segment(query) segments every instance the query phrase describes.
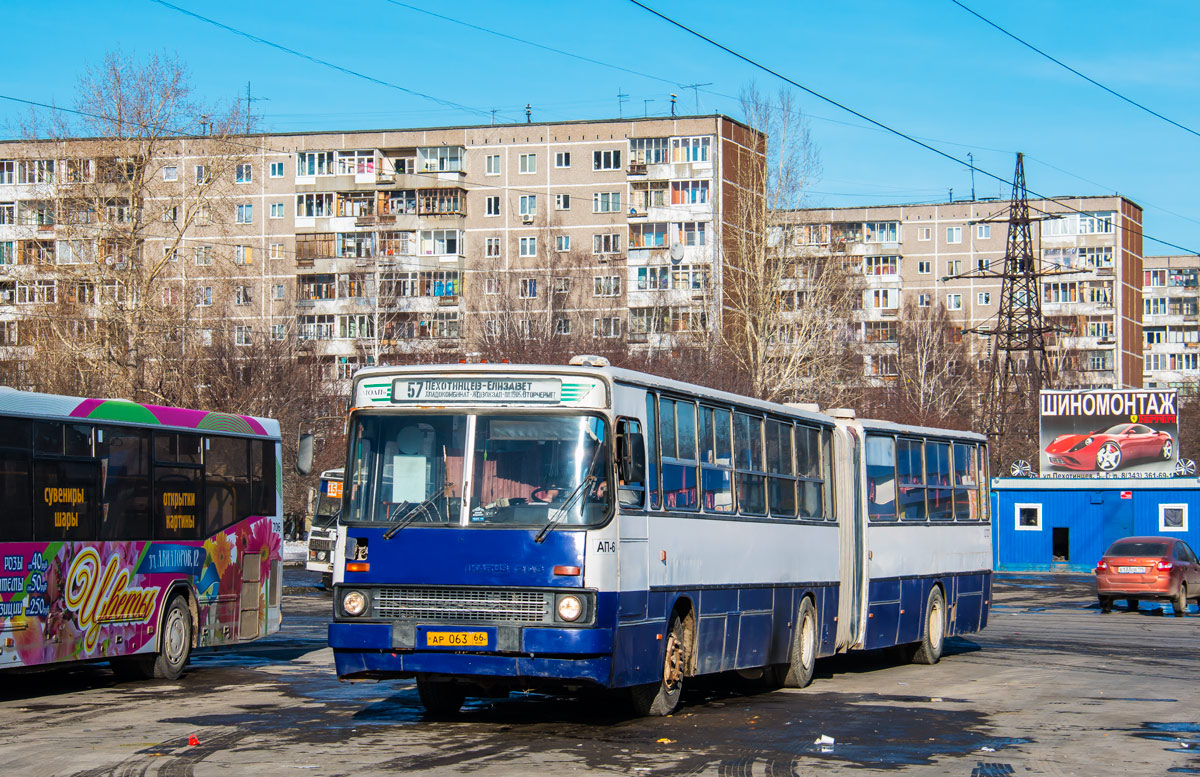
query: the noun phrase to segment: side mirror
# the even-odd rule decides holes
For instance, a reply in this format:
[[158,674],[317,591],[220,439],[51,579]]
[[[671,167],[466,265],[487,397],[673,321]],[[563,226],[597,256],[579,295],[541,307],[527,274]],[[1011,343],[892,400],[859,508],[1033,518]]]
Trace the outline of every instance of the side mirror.
[[645,448],[644,437],[641,432],[627,432],[621,436],[618,467],[620,480],[624,484],[643,484],[645,480]]
[[295,467],[297,472],[302,475],[307,475],[311,473],[313,467],[314,453],[314,436],[310,433],[303,433],[299,436],[297,452],[297,459]]

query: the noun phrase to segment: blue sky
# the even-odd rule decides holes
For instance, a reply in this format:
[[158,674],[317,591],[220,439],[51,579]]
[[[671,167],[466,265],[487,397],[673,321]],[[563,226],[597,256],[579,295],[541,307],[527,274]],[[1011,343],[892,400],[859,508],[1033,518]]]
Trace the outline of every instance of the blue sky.
[[[207,99],[236,99],[250,83],[264,130],[281,131],[436,126],[488,122],[522,120],[528,102],[537,121],[669,113],[669,92],[679,94],[679,113],[718,112],[739,116],[737,94],[751,80],[765,91],[776,91],[782,83],[623,0],[578,3],[373,0],[345,3],[169,0],[176,6],[393,85],[387,86],[335,71],[226,31],[149,0],[71,2],[6,1],[6,67],[0,75],[0,95],[70,105],[79,73],[114,47],[133,54],[165,49],[189,65],[197,91]],[[1026,152],[1029,189],[1048,196],[1121,193],[1144,206],[1146,234],[1200,252],[1200,213],[1193,183],[1200,169],[1200,137],[1145,114],[1019,45],[947,0],[910,2],[731,2],[647,0],[647,4],[808,87],[961,159],[973,152],[976,165],[1009,182],[1017,150]],[[962,0],[968,7],[1113,89],[1200,133],[1200,48],[1194,44],[1200,6],[1183,2],[1083,4],[1058,0]],[[811,187],[808,205],[825,206],[938,201],[970,195],[970,171],[813,97],[798,92],[822,156],[823,177]],[[625,69],[594,64],[436,18],[414,7]],[[0,99],[0,130],[9,137],[27,107]],[[979,196],[1010,195],[1010,186],[976,173]],[[1147,240],[1147,255],[1184,252]],[[393,87],[402,87],[476,110],[448,106]],[[681,85],[711,83],[694,91]]]

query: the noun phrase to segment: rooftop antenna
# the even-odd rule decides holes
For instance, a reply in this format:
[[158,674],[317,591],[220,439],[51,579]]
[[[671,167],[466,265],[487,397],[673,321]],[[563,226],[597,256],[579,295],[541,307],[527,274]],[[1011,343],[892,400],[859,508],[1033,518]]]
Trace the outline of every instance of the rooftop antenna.
[[712,85],[711,81],[710,83],[700,83],[681,86],[684,89],[692,89],[694,93],[695,105],[695,111],[698,116],[700,112],[698,96],[698,88],[701,87]]
[[262,101],[266,101],[270,99],[265,97],[251,97],[251,84],[248,80],[246,90],[246,135],[250,134],[251,128],[251,110],[253,102]]
[[527,123],[531,123],[531,104],[527,103],[525,107],[525,112],[527,120]]
[[211,121],[208,114],[201,114],[199,121],[201,128],[201,135],[210,135],[209,129],[211,125]]
[[975,169],[973,163],[973,153],[968,152],[967,157],[970,168],[971,174],[971,199],[974,203],[976,199],[975,192]]
[[648,103],[656,100],[652,99],[644,99],[644,117],[648,116]]
[[495,126],[495,118],[497,111],[497,109],[491,109],[491,124]]
[[619,90],[617,95],[618,105],[618,114],[619,118],[623,118],[623,103],[629,100],[629,95],[621,92],[619,86]]
[[676,116],[676,100],[677,96],[674,92],[670,94],[671,110],[671,114],[673,117]]

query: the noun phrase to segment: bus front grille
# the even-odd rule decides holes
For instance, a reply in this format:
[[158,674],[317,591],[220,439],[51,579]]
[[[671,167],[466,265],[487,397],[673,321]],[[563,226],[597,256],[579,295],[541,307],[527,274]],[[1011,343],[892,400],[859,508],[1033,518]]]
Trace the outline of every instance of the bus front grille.
[[387,587],[376,590],[374,605],[376,617],[400,620],[430,621],[528,623],[532,624],[552,622],[552,594],[547,592],[478,588],[430,588]]

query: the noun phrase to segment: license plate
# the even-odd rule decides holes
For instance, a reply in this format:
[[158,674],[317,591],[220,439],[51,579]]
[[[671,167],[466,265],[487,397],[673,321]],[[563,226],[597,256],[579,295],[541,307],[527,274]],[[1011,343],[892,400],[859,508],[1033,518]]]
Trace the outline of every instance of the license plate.
[[1142,566],[1121,566],[1117,568],[1118,573],[1145,573],[1146,568]]
[[488,647],[488,632],[437,632],[431,631],[426,633],[426,645],[430,647]]

